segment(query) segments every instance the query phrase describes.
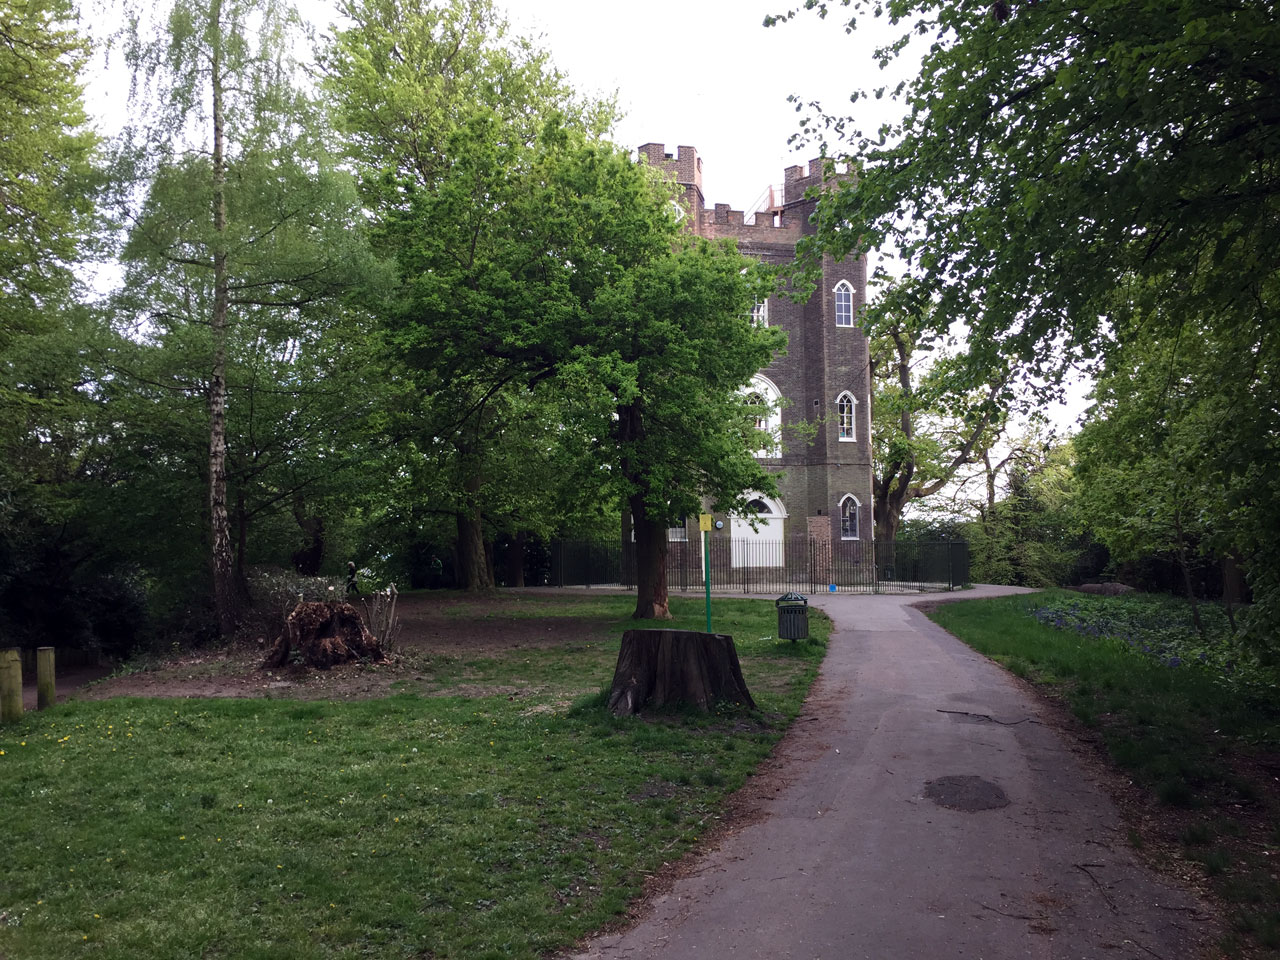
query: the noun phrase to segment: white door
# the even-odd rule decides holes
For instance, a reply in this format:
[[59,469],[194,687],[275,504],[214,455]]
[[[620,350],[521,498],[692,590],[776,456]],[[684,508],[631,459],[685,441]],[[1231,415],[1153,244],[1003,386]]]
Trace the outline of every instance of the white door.
[[731,517],[731,563],[734,568],[753,567],[775,567],[780,568],[784,565],[783,546],[783,518],[775,507],[761,498],[751,500],[749,505],[754,511],[755,530],[747,517]]

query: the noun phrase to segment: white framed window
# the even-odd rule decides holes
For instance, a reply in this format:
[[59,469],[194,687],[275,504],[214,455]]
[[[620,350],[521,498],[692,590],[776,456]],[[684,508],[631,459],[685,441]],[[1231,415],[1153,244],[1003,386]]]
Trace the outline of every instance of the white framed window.
[[841,280],[834,288],[835,319],[837,327],[853,327],[853,289],[847,280]]
[[759,392],[754,391],[746,395],[745,402],[750,406],[758,408],[754,415],[754,428],[758,430],[763,430],[767,429],[767,412],[764,399]]
[[860,540],[859,518],[860,503],[852,494],[848,494],[840,502],[839,511],[841,536],[841,540]]
[[769,323],[769,319],[768,300],[756,302],[753,307],[751,317],[753,325],[759,327],[768,327]]
[[846,391],[838,396],[836,400],[838,428],[838,439],[843,442],[851,442],[857,440],[856,425],[856,417],[857,401],[850,392]]
[[678,524],[668,528],[667,533],[667,538],[668,542],[687,542],[688,536],[686,522],[686,518],[680,518]]
[[769,435],[767,445],[753,452],[756,458],[776,458],[781,456],[780,443],[781,429],[781,395],[776,386],[765,376],[757,375],[742,391],[746,403],[759,408],[754,417],[754,428]]

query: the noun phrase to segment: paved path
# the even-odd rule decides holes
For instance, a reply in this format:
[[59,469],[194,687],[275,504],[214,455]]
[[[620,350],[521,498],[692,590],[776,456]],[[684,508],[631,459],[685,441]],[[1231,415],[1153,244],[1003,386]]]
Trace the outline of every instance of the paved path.
[[[803,717],[779,747],[784,781],[758,821],[729,836],[652,905],[649,914],[630,930],[591,941],[578,959],[823,960],[897,960],[1106,958],[1110,960],[1188,960],[1215,931],[1199,903],[1135,861],[1113,806],[1060,734],[1040,720],[1039,706],[1004,672],[951,637],[908,605],[921,597],[825,596],[813,598],[837,624],[828,655]],[[973,807],[1008,796],[1006,806],[969,811],[947,807],[925,796],[927,783],[949,777],[968,778],[934,785],[951,804]],[[954,599],[1013,591],[982,587]]]

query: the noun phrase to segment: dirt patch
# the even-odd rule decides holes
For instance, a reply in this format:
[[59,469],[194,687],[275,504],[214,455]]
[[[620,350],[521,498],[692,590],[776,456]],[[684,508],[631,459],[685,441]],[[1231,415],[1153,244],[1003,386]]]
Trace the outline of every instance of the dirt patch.
[[[76,691],[76,696],[98,699],[127,696],[193,698],[365,699],[385,696],[406,685],[426,695],[439,694],[467,696],[520,695],[530,692],[516,688],[470,684],[435,687],[430,678],[433,661],[442,658],[469,660],[501,656],[514,650],[570,648],[616,639],[620,631],[611,621],[538,615],[539,605],[564,602],[562,597],[505,596],[476,598],[453,594],[402,594],[397,610],[402,625],[396,649],[385,663],[358,662],[320,671],[291,663],[271,670],[260,667],[274,636],[252,637],[224,649],[187,654],[149,667],[108,677],[86,676],[81,682],[97,681]],[[60,694],[72,692],[77,677],[59,678]]]

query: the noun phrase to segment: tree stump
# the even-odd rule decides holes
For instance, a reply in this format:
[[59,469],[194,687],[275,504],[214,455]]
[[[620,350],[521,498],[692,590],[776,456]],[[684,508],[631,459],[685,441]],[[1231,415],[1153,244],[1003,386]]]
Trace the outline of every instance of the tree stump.
[[385,663],[386,658],[376,638],[368,631],[355,607],[346,602],[328,601],[324,602],[299,602],[287,618],[283,630],[262,664],[263,668],[281,667],[288,663],[294,651],[309,666],[326,669],[338,664],[364,659]]
[[608,705],[609,710],[616,716],[635,714],[645,707],[660,707],[671,704],[688,704],[706,712],[715,701],[728,701],[754,708],[755,704],[745,685],[732,636],[680,630],[626,630],[623,635]]

